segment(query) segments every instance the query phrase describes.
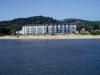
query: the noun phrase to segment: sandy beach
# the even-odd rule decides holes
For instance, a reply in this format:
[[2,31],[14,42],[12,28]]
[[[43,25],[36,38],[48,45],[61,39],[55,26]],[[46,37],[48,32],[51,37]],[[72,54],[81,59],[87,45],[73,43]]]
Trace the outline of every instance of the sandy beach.
[[0,39],[100,39],[100,35],[79,35],[71,34],[68,34],[64,35],[20,35],[19,37],[15,36],[0,36]]

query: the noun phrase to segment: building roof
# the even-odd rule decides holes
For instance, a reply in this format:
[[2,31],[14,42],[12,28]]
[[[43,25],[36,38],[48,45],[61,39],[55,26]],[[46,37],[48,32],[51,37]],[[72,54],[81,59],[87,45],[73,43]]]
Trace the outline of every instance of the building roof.
[[[65,25],[63,24],[27,24],[23,26],[38,26],[49,25]],[[74,24],[64,24],[67,25],[76,25]]]

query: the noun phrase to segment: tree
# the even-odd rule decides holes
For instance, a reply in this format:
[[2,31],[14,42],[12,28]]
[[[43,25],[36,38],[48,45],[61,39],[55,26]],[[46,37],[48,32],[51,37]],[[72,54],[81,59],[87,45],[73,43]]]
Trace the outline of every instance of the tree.
[[6,28],[0,28],[0,35],[10,35],[10,30]]
[[99,30],[99,25],[95,24],[94,26],[93,24],[93,30]]

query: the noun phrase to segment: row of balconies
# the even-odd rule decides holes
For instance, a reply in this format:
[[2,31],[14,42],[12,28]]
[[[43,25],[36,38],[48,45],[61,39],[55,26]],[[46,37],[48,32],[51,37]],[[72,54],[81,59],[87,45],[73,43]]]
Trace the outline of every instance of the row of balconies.
[[56,26],[51,25],[47,26],[46,25],[43,25],[39,26],[23,26],[22,30],[18,33],[25,34],[46,34],[59,33],[75,33],[76,31],[76,25],[68,25],[70,26],[66,25],[54,25]]

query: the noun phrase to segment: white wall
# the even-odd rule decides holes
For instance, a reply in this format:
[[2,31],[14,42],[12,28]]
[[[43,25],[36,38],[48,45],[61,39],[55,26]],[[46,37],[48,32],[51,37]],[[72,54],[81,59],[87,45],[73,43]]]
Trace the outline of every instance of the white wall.
[[[59,25],[53,25],[51,24],[51,25],[27,25],[22,27],[22,30],[18,31],[16,33],[20,33],[20,34],[44,34],[47,33],[46,29],[47,30],[47,28],[48,28],[48,35],[50,33],[51,34],[51,33],[68,33],[68,29],[70,33],[76,32],[76,29],[77,28],[76,25],[69,25],[69,27],[68,26],[67,24],[65,25],[63,24],[63,25],[61,25],[59,24]],[[58,32],[57,32],[58,29]],[[65,31],[67,31],[65,32]],[[48,27],[47,27],[48,26]],[[69,28],[69,29],[68,28]]]

